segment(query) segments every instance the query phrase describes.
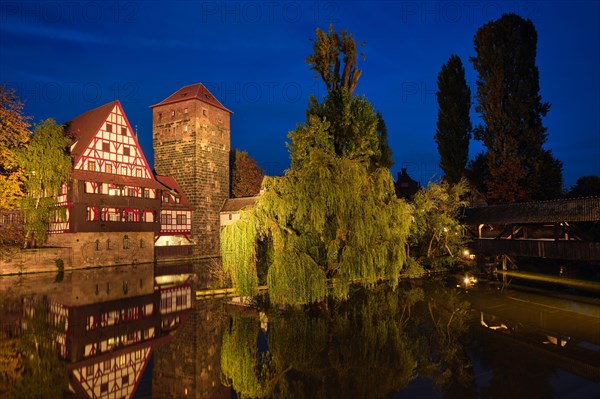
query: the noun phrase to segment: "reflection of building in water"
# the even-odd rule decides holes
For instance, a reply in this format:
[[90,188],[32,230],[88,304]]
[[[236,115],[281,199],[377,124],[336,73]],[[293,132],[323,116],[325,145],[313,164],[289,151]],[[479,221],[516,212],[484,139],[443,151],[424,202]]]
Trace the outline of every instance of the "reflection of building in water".
[[[148,276],[153,276],[152,271],[140,266],[139,273],[126,274],[127,278],[118,281],[114,278],[100,284],[90,282],[90,292],[81,302],[72,295],[48,295],[48,316],[52,324],[62,328],[57,338],[57,346],[61,357],[67,361],[67,367],[70,371],[72,387],[78,397],[103,398],[131,398],[137,388],[154,348],[173,338],[175,330],[188,318],[192,304],[191,287],[186,275],[160,276],[149,281]],[[26,313],[34,309],[33,300],[25,300]]]
[[155,350],[152,386],[153,396],[160,398],[180,398],[184,397],[213,399],[230,398],[229,388],[223,386],[221,382],[220,355],[221,351],[223,327],[226,320],[220,303],[216,300],[196,301],[194,313],[186,323],[179,330],[175,339]]

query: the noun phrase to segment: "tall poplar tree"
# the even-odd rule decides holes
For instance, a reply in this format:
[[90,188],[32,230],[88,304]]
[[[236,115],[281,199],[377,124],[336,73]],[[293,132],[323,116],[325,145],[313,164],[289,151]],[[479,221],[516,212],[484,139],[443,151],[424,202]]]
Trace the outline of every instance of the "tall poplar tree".
[[439,108],[435,138],[440,156],[440,166],[448,183],[454,184],[458,183],[465,173],[465,168],[468,158],[469,141],[471,137],[471,123],[469,113],[471,105],[471,94],[465,78],[465,71],[461,59],[453,54],[442,68],[438,75],[438,90],[436,94]]
[[[562,166],[555,161],[548,162],[548,154],[544,154],[543,144],[547,141],[547,129],[543,126],[542,119],[550,109],[550,104],[542,101],[539,83],[539,73],[535,62],[536,58],[537,32],[532,22],[514,14],[505,14],[498,20],[487,23],[478,30],[474,39],[476,56],[471,58],[475,69],[478,73],[476,110],[481,114],[484,124],[476,129],[476,138],[482,140],[487,149],[488,177],[486,183],[488,201],[504,203],[542,198],[550,190],[541,186],[543,179],[540,175],[545,167],[555,167]],[[563,184],[562,180],[554,184]]]

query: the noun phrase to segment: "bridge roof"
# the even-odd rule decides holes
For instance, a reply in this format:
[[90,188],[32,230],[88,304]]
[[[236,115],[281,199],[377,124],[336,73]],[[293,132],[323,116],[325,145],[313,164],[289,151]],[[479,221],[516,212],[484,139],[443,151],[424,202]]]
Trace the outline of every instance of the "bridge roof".
[[548,201],[542,201],[502,205],[498,205],[466,209],[462,222],[469,225],[488,224],[544,223],[563,222],[581,222],[600,221],[600,197],[584,197],[582,198],[570,198]]

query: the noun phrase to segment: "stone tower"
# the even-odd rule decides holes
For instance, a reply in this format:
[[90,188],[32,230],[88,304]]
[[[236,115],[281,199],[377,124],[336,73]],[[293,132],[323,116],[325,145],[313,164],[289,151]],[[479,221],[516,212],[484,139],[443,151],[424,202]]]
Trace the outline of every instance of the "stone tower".
[[154,165],[157,174],[174,177],[178,183],[194,210],[192,224],[192,239],[196,242],[194,255],[216,255],[220,254],[219,237],[220,232],[219,219],[219,211],[229,194],[230,115],[233,113],[224,106],[200,83],[183,87],[158,104],[151,106],[153,114],[153,131]]

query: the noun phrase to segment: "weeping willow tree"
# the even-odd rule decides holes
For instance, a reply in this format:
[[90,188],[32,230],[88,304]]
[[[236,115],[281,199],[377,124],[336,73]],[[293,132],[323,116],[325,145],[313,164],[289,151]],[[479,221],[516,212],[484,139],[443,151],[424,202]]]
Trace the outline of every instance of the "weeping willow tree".
[[363,97],[353,95],[360,72],[356,67],[356,47],[351,36],[345,31],[340,37],[331,27],[328,34],[318,29],[314,49],[315,53],[306,60],[321,75],[328,89],[328,96],[320,103],[312,96],[305,122],[288,134],[291,166],[283,177],[269,178],[265,180],[265,191],[253,209],[243,213],[240,220],[224,229],[222,235],[222,254],[224,267],[243,295],[255,295],[258,283],[257,266],[258,241],[267,239],[272,250],[266,281],[271,301],[282,304],[299,304],[321,301],[330,293],[337,298],[345,298],[352,282],[371,287],[383,279],[395,288],[406,258],[406,247],[412,209],[395,195],[393,180],[388,168],[381,166],[381,141],[377,129],[380,121],[371,104]]

